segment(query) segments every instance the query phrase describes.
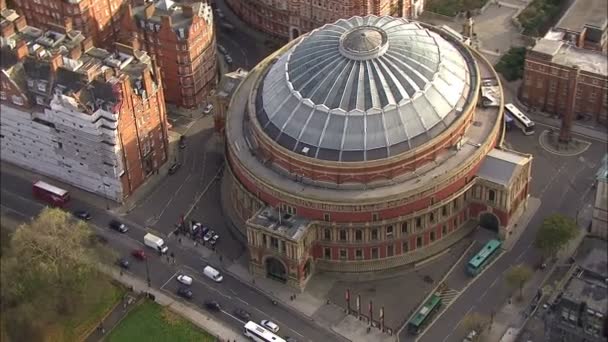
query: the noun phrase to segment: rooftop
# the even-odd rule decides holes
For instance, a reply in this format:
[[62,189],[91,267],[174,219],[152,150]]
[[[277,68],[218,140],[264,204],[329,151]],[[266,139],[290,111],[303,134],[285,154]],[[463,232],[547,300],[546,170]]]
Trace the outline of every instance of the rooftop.
[[281,211],[273,207],[264,207],[255,215],[248,220],[249,223],[260,227],[269,232],[280,235],[289,239],[296,241],[304,237],[310,225],[310,221]]
[[[148,25],[152,25],[150,29],[158,31],[163,17],[169,17],[171,20],[171,29],[186,29],[192,24],[193,16],[199,17],[205,20],[209,25],[213,25],[213,16],[211,6],[205,2],[196,2],[189,4],[176,3],[171,0],[160,0],[141,6],[132,8],[133,15],[138,19],[147,21]],[[154,6],[153,15],[146,19],[146,10],[149,6]],[[192,11],[190,15],[190,7]],[[187,35],[186,31],[183,35]]]
[[[305,178],[300,182],[295,182],[291,176],[278,169],[274,169],[262,163],[250,149],[249,141],[243,133],[245,129],[245,115],[249,97],[245,95],[251,92],[263,74],[264,68],[259,66],[252,70],[240,86],[239,91],[240,95],[233,98],[227,116],[226,128],[227,140],[233,152],[245,169],[253,174],[266,184],[272,184],[273,188],[281,189],[304,198],[329,202],[366,204],[377,200],[377,198],[400,197],[405,193],[414,191],[422,186],[434,183],[438,178],[450,173],[478,154],[480,146],[486,143],[497,122],[500,122],[501,108],[476,108],[474,120],[478,123],[469,127],[464,138],[468,142],[462,145],[459,151],[451,150],[437,156],[437,160],[401,177],[388,180],[380,180],[366,185],[351,183],[345,183],[338,185],[310,180]],[[479,70],[481,78],[489,78],[494,75],[491,66],[479,59]],[[340,191],[334,191],[336,187],[340,187]]]
[[582,32],[585,26],[590,26],[601,30],[605,29],[608,23],[608,19],[606,15],[608,12],[608,1],[604,0],[574,0],[572,5],[568,9],[556,25],[556,28],[574,32]]
[[587,309],[591,310],[604,316],[608,313],[608,289],[605,284],[589,281],[575,277],[573,277],[564,290],[563,298],[571,301],[575,303],[586,303]]
[[608,279],[608,252],[604,249],[599,248],[595,248],[590,251],[581,264],[581,267],[586,271],[593,274],[597,278],[604,280],[604,279]]
[[222,77],[218,86],[216,95],[220,97],[224,97],[231,98],[232,95],[244,78],[247,76],[248,72],[240,68],[236,70],[226,74]]
[[445,38],[439,33],[404,18],[370,16],[338,20],[304,35],[270,67],[257,96],[256,114],[262,128],[269,137],[285,148],[321,160],[352,162],[388,158],[420,146],[443,132],[456,120],[476,89],[476,68],[470,53],[454,39]]
[[533,51],[543,53],[552,56],[552,62],[558,64],[570,67],[576,64],[582,70],[601,75],[608,75],[608,62],[605,55],[599,52],[578,48],[562,41],[561,41],[542,38],[538,40],[533,48]]
[[477,172],[477,176],[501,185],[508,186],[511,182],[518,168],[528,162],[528,157],[512,151],[501,149],[493,149],[486,157]]

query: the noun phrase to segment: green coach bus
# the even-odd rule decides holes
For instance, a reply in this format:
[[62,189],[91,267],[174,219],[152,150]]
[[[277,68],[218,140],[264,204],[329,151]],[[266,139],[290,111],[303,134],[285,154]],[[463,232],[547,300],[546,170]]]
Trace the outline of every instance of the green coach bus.
[[474,277],[480,273],[489,263],[493,258],[495,256],[499,254],[499,251],[502,244],[503,243],[499,240],[494,239],[487,242],[483,248],[468,262],[467,266],[467,270],[468,274]]
[[441,298],[437,292],[431,296],[419,311],[412,317],[408,323],[408,330],[411,334],[415,335],[419,334],[428,323],[430,319],[439,308],[442,302]]

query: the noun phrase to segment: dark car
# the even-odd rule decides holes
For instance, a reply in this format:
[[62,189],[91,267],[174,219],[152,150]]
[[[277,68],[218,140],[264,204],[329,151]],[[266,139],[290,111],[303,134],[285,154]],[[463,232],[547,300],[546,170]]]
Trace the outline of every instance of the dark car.
[[91,220],[92,218],[91,214],[87,211],[83,210],[79,210],[74,212],[74,216],[82,220],[87,221]]
[[205,307],[209,310],[216,311],[220,311],[221,309],[221,305],[217,302],[213,300],[206,300],[204,303]]
[[121,222],[117,220],[113,220],[109,222],[109,227],[112,229],[122,233],[126,233],[128,230],[128,228]]
[[137,250],[133,250],[131,254],[132,254],[133,257],[139,260],[143,260],[142,261],[146,259],[145,251],[141,249],[135,249]]
[[130,266],[129,261],[124,258],[119,258],[116,262],[116,264],[120,267],[124,269],[129,269]]
[[297,340],[296,339],[292,337],[286,336],[285,339],[286,342],[297,342]]
[[181,166],[181,164],[176,162],[171,165],[168,172],[170,175],[175,174]]
[[178,145],[180,149],[184,149],[186,146],[185,140],[185,136],[181,135],[183,136],[180,136],[179,143]]
[[191,299],[193,296],[193,292],[189,289],[185,287],[180,287],[179,289],[178,287],[177,294],[180,296],[187,299]]
[[243,309],[237,308],[236,310],[235,308],[234,315],[237,317],[245,321],[251,321],[251,314],[245,310]]

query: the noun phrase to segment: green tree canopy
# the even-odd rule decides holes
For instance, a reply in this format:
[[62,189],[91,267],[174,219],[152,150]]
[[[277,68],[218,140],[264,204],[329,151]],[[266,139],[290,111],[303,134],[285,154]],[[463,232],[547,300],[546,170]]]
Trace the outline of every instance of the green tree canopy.
[[523,294],[523,287],[528,280],[532,277],[533,271],[526,265],[521,264],[512,267],[507,271],[506,275],[506,279],[508,286],[514,289],[519,289],[519,298],[522,298]]
[[554,257],[560,249],[561,249],[578,234],[578,229],[576,223],[570,218],[560,214],[554,214],[545,218],[540,229],[538,231],[534,243],[535,247],[541,251],[544,257]]

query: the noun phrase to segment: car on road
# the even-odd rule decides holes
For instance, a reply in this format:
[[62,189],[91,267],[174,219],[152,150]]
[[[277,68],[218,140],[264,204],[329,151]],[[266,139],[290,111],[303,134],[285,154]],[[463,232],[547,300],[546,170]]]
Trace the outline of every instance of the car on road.
[[217,45],[218,50],[223,54],[226,54],[227,52],[226,48],[221,45]]
[[203,113],[206,114],[210,114],[213,109],[213,105],[211,104],[206,104],[208,105],[204,108]]
[[478,333],[474,330],[471,330],[468,335],[467,335],[463,341],[464,342],[471,342],[476,341]]
[[189,289],[185,287],[180,287],[179,289],[178,287],[177,294],[180,296],[187,299],[191,299],[193,296],[193,292]]
[[267,329],[276,334],[279,330],[280,329],[278,325],[271,321],[267,320],[262,320],[261,323],[262,326]]
[[285,339],[286,342],[297,342],[297,339],[294,338],[289,336],[286,336]]
[[180,137],[178,145],[180,149],[184,149],[186,147],[185,140],[185,136],[181,135],[183,136],[180,136]]
[[227,64],[231,65],[233,62],[233,61],[230,55],[229,54],[225,54],[225,60]]
[[132,251],[131,255],[135,258],[142,261],[146,259],[146,255],[144,250],[140,249],[136,249]]
[[224,19],[225,17],[225,16],[221,10],[222,9],[216,9],[215,12],[216,12],[216,16],[220,19]]
[[219,311],[221,310],[221,306],[217,301],[211,300],[205,300],[204,304],[207,309],[210,310],[215,311]]
[[245,310],[240,308],[238,308],[234,310],[234,315],[238,318],[244,321],[251,321],[251,314]]
[[78,210],[73,213],[75,217],[76,217],[82,220],[87,221],[91,220],[92,218],[91,214],[88,211],[84,210]]
[[129,261],[127,259],[123,258],[119,258],[116,262],[117,265],[123,269],[129,269],[130,265]]
[[125,225],[125,224],[117,220],[111,220],[109,223],[109,227],[114,230],[122,233],[126,233],[128,230],[128,229]]
[[213,230],[208,230],[205,234],[203,238],[203,239],[205,242],[209,242],[214,241],[214,244],[219,239],[219,235]]
[[175,162],[170,166],[169,171],[168,170],[169,175],[175,174],[181,166],[181,163]]
[[189,286],[192,284],[193,280],[193,278],[189,276],[184,274],[181,274],[176,277],[177,281],[185,285]]
[[223,278],[223,277],[220,272],[216,269],[209,265],[207,265],[203,270],[203,274],[209,278],[216,282],[222,282]]

